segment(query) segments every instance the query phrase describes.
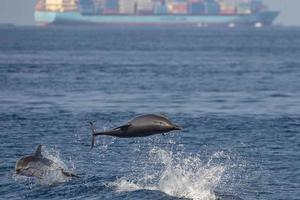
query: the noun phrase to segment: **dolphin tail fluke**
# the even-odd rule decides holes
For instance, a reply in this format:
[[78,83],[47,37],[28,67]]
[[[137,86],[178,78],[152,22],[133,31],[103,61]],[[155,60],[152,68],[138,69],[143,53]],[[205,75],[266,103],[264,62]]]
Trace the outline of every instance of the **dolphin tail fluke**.
[[95,144],[96,130],[95,126],[93,122],[90,122],[91,127],[92,135],[91,150],[93,148]]

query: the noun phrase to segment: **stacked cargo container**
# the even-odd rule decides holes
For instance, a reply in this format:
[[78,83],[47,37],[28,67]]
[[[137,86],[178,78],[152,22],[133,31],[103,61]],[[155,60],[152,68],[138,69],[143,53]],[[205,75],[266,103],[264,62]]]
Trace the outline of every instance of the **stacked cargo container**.
[[243,2],[237,5],[237,7],[236,12],[237,10],[237,14],[251,14],[252,10],[251,12],[251,8],[249,2]]
[[153,14],[153,1],[151,0],[137,0],[137,10],[138,14],[144,15]]
[[168,13],[173,14],[187,14],[188,9],[187,8],[187,1],[183,0],[175,0],[171,1],[168,1],[167,3]]
[[262,9],[262,5],[263,5],[261,0],[219,0],[220,10],[220,14],[223,15],[232,15],[237,14],[241,15],[246,14],[250,14],[253,12],[261,11]]
[[199,15],[205,14],[205,9],[206,11],[204,3],[201,1],[190,1],[188,5],[188,13],[193,15],[197,15],[201,14]]
[[106,0],[93,0],[95,8],[95,10],[97,10],[99,12],[103,13],[103,11],[105,7]]
[[79,13],[86,15],[93,14],[124,15],[194,15],[245,15],[250,14],[253,12],[258,12],[262,10],[264,5],[263,6],[262,0],[39,0],[36,6],[37,11],[44,9],[49,11],[58,12],[75,11],[78,9]]
[[168,13],[168,10],[167,5],[165,0],[153,0],[153,10],[154,14],[159,15],[163,15]]
[[119,6],[119,13],[122,14],[139,14],[143,15],[148,14],[153,14],[153,0],[119,0],[118,4]]
[[93,15],[99,13],[99,11],[98,7],[95,6],[94,0],[79,0],[77,6],[80,13],[86,15]]
[[136,14],[137,12],[137,1],[135,0],[119,0],[119,13],[122,14],[130,14],[128,15]]
[[218,2],[214,0],[206,0],[204,1],[205,9],[205,13],[209,15],[215,15],[220,13],[220,7]]
[[236,7],[234,2],[237,0],[232,1],[234,0],[221,0],[223,1],[219,1],[220,10],[219,14],[220,12],[220,15],[232,15],[236,14]]
[[103,13],[106,14],[118,14],[119,12],[119,1],[117,0],[105,0],[103,8]]
[[167,3],[168,13],[171,14],[188,14],[197,15],[202,14],[215,15],[220,13],[220,9],[219,2],[218,2],[215,0],[168,0]]

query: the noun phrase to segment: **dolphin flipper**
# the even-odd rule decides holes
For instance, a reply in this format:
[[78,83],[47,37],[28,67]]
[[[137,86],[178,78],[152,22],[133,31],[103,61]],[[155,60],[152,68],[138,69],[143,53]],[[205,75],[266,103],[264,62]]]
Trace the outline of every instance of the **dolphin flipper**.
[[119,129],[123,131],[127,131],[128,127],[132,125],[129,123],[115,128],[112,130],[118,130]]
[[68,177],[72,177],[81,178],[79,176],[70,172],[67,172],[63,170],[65,169],[61,169],[62,174]]

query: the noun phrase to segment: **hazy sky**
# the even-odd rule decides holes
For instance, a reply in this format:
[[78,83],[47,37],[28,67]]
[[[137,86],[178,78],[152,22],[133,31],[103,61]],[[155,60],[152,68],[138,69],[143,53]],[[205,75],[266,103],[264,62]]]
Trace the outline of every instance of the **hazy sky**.
[[[33,25],[34,23],[33,11],[35,2],[35,0],[0,0],[0,23],[13,23],[19,25]],[[291,25],[295,25],[300,26],[300,0],[265,0],[271,9],[281,11],[281,14],[275,22],[277,24]]]

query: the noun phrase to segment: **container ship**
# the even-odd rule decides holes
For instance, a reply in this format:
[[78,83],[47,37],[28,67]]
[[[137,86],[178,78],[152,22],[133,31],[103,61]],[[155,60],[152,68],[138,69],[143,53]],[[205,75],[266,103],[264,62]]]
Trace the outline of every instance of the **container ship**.
[[279,12],[268,10],[267,6],[260,0],[37,0],[35,8],[35,19],[38,24],[43,25],[55,24],[58,25],[96,24],[105,25],[164,25],[189,25],[201,27],[214,26],[226,26],[230,27],[243,26],[252,26],[259,27],[272,25]]

